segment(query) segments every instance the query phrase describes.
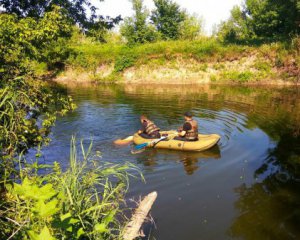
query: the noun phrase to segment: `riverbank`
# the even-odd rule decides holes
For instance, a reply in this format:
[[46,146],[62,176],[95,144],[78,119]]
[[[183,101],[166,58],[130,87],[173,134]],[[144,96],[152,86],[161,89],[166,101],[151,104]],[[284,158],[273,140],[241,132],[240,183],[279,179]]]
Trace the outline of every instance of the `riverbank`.
[[125,83],[178,84],[205,84],[209,83],[224,84],[261,84],[284,85],[298,85],[300,82],[300,74],[299,70],[300,60],[299,54],[300,44],[299,38],[294,39],[290,44],[286,43],[277,43],[265,44],[258,46],[253,46],[226,44],[221,43],[214,39],[210,38],[205,38],[195,41],[173,41],[152,43],[131,47],[118,44],[98,44],[90,42],[85,42],[72,46],[72,53],[68,60],[64,71],[59,74],[54,80],[61,83],[76,82],[89,82],[106,83],[110,82]]

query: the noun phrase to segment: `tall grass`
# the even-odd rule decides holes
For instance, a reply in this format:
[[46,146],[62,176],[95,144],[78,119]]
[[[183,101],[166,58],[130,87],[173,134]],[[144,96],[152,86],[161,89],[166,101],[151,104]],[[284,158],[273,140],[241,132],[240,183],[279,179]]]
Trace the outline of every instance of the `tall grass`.
[[81,155],[76,148],[76,141],[73,137],[71,141],[70,158],[70,163],[68,169],[63,171],[58,163],[54,163],[52,170],[48,173],[43,175],[38,175],[36,169],[39,165],[22,165],[20,176],[21,176],[20,182],[14,182],[10,184],[6,184],[6,192],[1,204],[0,221],[0,234],[1,239],[7,238],[24,239],[121,239],[122,229],[125,223],[125,219],[122,214],[121,205],[125,200],[125,194],[128,188],[130,173],[132,170],[137,171],[136,167],[129,163],[121,164],[114,164],[102,162],[98,155],[92,155],[92,143],[86,149],[81,142]]

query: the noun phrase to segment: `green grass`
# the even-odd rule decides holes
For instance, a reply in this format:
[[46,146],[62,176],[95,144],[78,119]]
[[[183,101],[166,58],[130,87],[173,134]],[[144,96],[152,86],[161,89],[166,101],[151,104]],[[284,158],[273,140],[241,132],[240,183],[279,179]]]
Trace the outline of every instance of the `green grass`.
[[[36,162],[32,164],[26,164],[25,159],[22,159],[19,164],[20,178],[16,181],[10,181],[5,184],[6,191],[2,192],[0,210],[1,217],[0,222],[0,239],[6,239],[13,236],[16,239],[99,239],[105,240],[116,239],[122,239],[122,232],[127,220],[123,214],[121,205],[124,205],[125,195],[129,185],[129,179],[133,171],[138,170],[135,166],[129,163],[119,164],[114,164],[103,161],[99,159],[101,156],[99,152],[92,154],[92,143],[86,149],[81,142],[81,152],[76,149],[76,139],[72,137],[70,155],[70,163],[68,168],[63,171],[57,162],[52,166],[41,165]],[[48,174],[42,175],[38,174],[38,170],[42,168],[48,168]],[[50,172],[49,168],[53,168]]]

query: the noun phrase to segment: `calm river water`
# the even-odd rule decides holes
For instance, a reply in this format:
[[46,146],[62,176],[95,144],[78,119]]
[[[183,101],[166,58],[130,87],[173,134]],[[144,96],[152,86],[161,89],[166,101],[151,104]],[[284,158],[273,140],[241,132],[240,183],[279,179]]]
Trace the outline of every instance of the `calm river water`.
[[[51,136],[53,142],[43,150],[46,162],[60,161],[65,166],[68,162],[69,146],[71,134],[86,142],[92,138],[94,142],[94,150],[101,150],[104,160],[119,163],[127,161],[139,165],[145,177],[146,183],[136,179],[131,181],[128,197],[137,199],[154,190],[158,192],[158,198],[153,207],[152,214],[156,225],[146,226],[147,239],[170,240],[251,239],[300,239],[300,88],[260,88],[225,86],[151,86],[147,85],[129,86],[80,86],[70,87],[68,91],[78,106],[77,110],[64,117],[58,119]],[[163,129],[177,129],[183,122],[182,113],[191,109],[199,123],[201,133],[216,133],[222,136],[217,146],[208,151],[197,153],[160,150],[148,150],[135,156],[130,153],[130,146],[118,147],[113,144],[113,140],[131,135],[139,128],[139,115],[145,113]]]

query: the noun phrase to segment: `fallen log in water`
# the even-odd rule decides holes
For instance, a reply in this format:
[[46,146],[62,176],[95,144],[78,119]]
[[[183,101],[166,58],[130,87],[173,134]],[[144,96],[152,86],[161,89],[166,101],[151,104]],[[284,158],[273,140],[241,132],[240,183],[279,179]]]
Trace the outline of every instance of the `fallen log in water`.
[[135,211],[129,223],[126,225],[124,233],[124,240],[132,240],[140,236],[140,229],[148,214],[153,204],[157,197],[157,192],[153,192],[149,194],[140,202],[140,203],[138,207]]

